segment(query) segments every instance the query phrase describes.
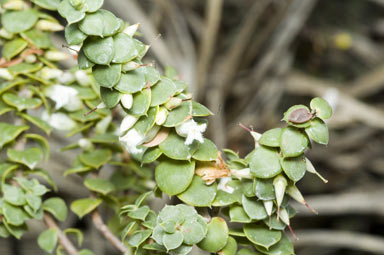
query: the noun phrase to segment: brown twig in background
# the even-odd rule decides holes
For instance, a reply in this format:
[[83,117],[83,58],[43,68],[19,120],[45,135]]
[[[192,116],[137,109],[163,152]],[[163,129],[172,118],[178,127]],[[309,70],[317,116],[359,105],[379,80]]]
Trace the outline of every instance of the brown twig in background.
[[48,228],[53,228],[57,230],[57,231],[59,242],[68,253],[70,255],[77,255],[79,254],[78,251],[72,243],[67,237],[60,229],[54,220],[49,214],[45,213],[44,216],[44,221]]

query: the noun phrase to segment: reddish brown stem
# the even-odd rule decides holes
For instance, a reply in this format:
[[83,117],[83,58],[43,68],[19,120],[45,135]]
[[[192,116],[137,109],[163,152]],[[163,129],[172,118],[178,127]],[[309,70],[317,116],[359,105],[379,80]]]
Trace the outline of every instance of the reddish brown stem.
[[47,227],[56,229],[57,230],[59,242],[63,247],[69,255],[77,255],[79,254],[78,251],[72,243],[67,237],[60,229],[54,220],[49,214],[45,213],[44,216],[44,221],[47,226]]
[[128,248],[111,232],[105,224],[102,219],[98,211],[96,209],[92,214],[92,219],[95,226],[104,236],[113,246],[124,254],[128,251]]

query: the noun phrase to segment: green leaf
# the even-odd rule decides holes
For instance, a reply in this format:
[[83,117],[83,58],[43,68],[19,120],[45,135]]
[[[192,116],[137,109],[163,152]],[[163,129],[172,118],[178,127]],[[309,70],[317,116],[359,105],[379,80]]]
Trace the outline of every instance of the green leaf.
[[192,157],[197,160],[202,161],[212,161],[217,159],[218,157],[218,150],[216,146],[213,142],[208,139],[204,138],[204,143],[200,144],[197,150],[193,155]]
[[72,203],[70,207],[73,212],[80,218],[82,218],[82,217],[96,209],[100,204],[102,201],[102,199],[90,198],[86,198],[82,199],[79,199],[73,202]]
[[8,149],[7,152],[7,157],[8,157],[10,161],[16,162],[22,164],[26,166],[30,169],[33,169],[42,161],[43,157],[43,152],[40,148],[36,147],[32,147],[34,148],[24,149],[23,151],[19,151],[12,149]]
[[162,77],[160,82],[159,82],[154,86],[152,88],[152,99],[151,106],[154,106],[161,105],[165,103],[177,92],[176,87],[172,80],[168,78]]
[[84,49],[80,49],[79,53],[78,54],[78,63],[79,69],[85,70],[86,69],[93,67],[95,64],[86,57],[83,50]]
[[175,131],[171,131],[168,136],[159,146],[160,150],[168,157],[177,160],[187,160],[191,159],[193,152],[196,148],[195,148],[197,144],[193,144],[189,146],[185,144],[185,138],[178,136]]
[[271,200],[275,199],[275,193],[272,179],[256,179],[255,182],[256,182],[255,189],[255,193],[257,197],[261,200]]
[[283,169],[285,173],[292,181],[296,182],[300,180],[305,174],[306,170],[306,163],[304,155],[298,156],[300,157],[286,158],[282,159],[281,164]]
[[105,164],[111,159],[112,155],[111,151],[106,149],[99,149],[87,152],[83,152],[79,157],[80,161],[84,164],[91,167],[95,168],[99,168]]
[[284,235],[283,235],[280,241],[276,244],[269,248],[268,250],[262,247],[260,247],[256,246],[257,249],[263,253],[269,255],[291,255],[295,254],[293,245],[288,238]]
[[7,123],[1,122],[0,123],[0,131],[1,129],[0,138],[0,148],[1,148],[6,144],[10,142],[15,140],[18,135],[29,128],[28,126],[15,126]]
[[45,158],[48,159],[50,154],[50,147],[48,141],[42,136],[37,134],[33,134],[29,133],[24,136],[24,138],[29,139],[31,139],[38,143],[43,151],[45,155]]
[[26,41],[20,38],[16,38],[16,39],[6,42],[3,47],[2,52],[2,56],[8,60],[9,60],[19,54],[28,44]]
[[227,243],[229,235],[228,234],[228,227],[224,219],[223,219],[219,217],[215,217],[211,219],[211,220],[208,224],[208,230],[205,238],[199,243],[198,242],[198,247],[208,252],[215,253],[224,248]]
[[120,101],[122,95],[116,90],[102,87],[100,87],[100,90],[101,98],[106,106],[106,107],[111,108],[115,107]]
[[193,248],[192,246],[182,245],[178,247],[178,248],[168,252],[170,253],[168,254],[173,255],[186,255],[190,254]]
[[19,207],[14,206],[9,204],[6,202],[4,202],[2,208],[3,214],[7,222],[8,223],[15,226],[19,226],[23,225],[26,220],[30,218],[29,217],[24,211],[24,210]]
[[193,101],[192,102],[192,116],[197,117],[204,117],[209,116],[214,114],[208,109],[208,108],[201,104],[197,102]]
[[260,178],[271,178],[277,175],[281,172],[281,168],[279,160],[279,156],[278,152],[274,149],[268,148],[269,147],[259,146],[261,147],[257,147],[254,153],[251,158],[250,165],[250,169],[253,176]]
[[163,126],[168,127],[174,127],[179,125],[183,123],[187,118],[188,117],[192,115],[192,105],[191,101],[184,101],[176,108],[169,112],[166,120]]
[[79,174],[87,172],[94,170],[93,168],[86,166],[76,166],[78,167],[74,167],[69,169],[65,171],[63,175],[66,176],[73,174]]
[[19,11],[6,11],[3,15],[2,13],[1,22],[3,26],[8,32],[15,33],[19,33],[27,30],[33,27],[37,21],[38,19],[38,13],[37,11],[33,9],[27,8],[27,9]]
[[69,0],[62,0],[58,7],[58,11],[60,15],[66,19],[69,24],[75,23],[81,21],[85,16],[85,12],[81,11],[78,10],[71,5]]
[[84,43],[83,50],[85,55],[88,59],[94,63],[102,65],[109,65],[115,53],[114,43],[112,38],[110,37],[106,37],[108,38],[95,38],[87,40]]
[[130,113],[137,116],[141,116],[146,114],[150,106],[151,98],[151,90],[149,89],[143,89],[143,90],[133,95],[133,103],[131,109],[129,110],[129,114]]
[[34,45],[38,48],[42,49],[46,49],[50,47],[51,45],[51,40],[48,33],[37,29],[32,29],[21,33],[20,35],[27,41]]
[[18,187],[6,184],[3,184],[2,190],[3,192],[3,199],[9,203],[17,206],[24,205],[26,201],[24,192]]
[[137,230],[139,231],[135,231],[128,241],[128,244],[133,247],[139,247],[143,242],[149,238],[152,233],[152,230]]
[[26,120],[30,122],[36,126],[41,129],[48,135],[49,135],[52,130],[52,127],[45,121],[37,117],[30,115],[22,113],[21,116]]
[[281,238],[281,233],[280,231],[270,230],[267,228],[263,226],[254,224],[246,224],[248,225],[244,225],[244,232],[247,238],[253,243],[259,246],[266,247],[264,248],[268,249],[273,245],[277,243]]
[[113,63],[125,63],[137,57],[139,54],[134,41],[131,37],[126,34],[122,33],[119,33],[113,37],[114,41],[114,46],[118,53],[117,55],[116,53],[112,60]]
[[101,8],[104,2],[104,0],[84,0],[84,6],[85,4],[87,8],[87,12],[94,12]]
[[113,64],[109,66],[97,65],[95,65],[92,69],[93,76],[100,86],[108,88],[112,88],[113,86],[119,82],[121,74],[121,65],[119,64]]
[[91,36],[98,36],[105,37],[110,36],[116,33],[120,27],[120,23],[114,14],[106,10],[101,9],[95,12],[96,13],[87,14],[83,20],[79,24],[79,29],[84,33]]
[[184,203],[197,207],[209,207],[213,204],[212,203],[215,198],[217,190],[217,185],[218,184],[214,183],[210,185],[206,185],[204,180],[199,176],[195,175],[193,178],[192,182],[188,188],[182,193],[178,195],[178,198],[184,202]]
[[48,199],[43,202],[43,208],[46,212],[47,211],[53,215],[57,220],[61,221],[65,221],[67,217],[67,214],[68,210],[65,201],[62,199],[57,197],[53,197]]
[[60,3],[60,0],[33,0],[31,1],[40,7],[44,9],[53,10],[51,11],[56,11]]
[[9,231],[7,229],[4,225],[1,224],[0,227],[0,237],[4,238],[8,238],[10,235]]
[[8,67],[8,69],[12,74],[16,75],[23,74],[27,74],[35,72],[42,68],[42,63],[28,64],[30,63],[21,62],[21,63]]
[[0,99],[0,115],[2,115],[10,111],[12,111],[15,109],[11,107],[6,104],[2,101]]
[[282,129],[280,128],[274,128],[263,133],[258,142],[262,145],[266,146],[275,147],[279,147],[280,145],[280,141]]
[[71,45],[77,45],[82,43],[87,37],[87,35],[82,32],[79,28],[77,23],[75,23],[73,24],[67,25],[65,28],[65,38],[68,44]]
[[142,158],[142,163],[144,164],[148,164],[153,162],[159,158],[162,154],[162,151],[158,147],[154,147],[147,149]]
[[23,224],[19,226],[15,226],[11,225],[6,220],[2,222],[4,223],[4,225],[11,235],[18,239],[20,239],[22,237],[23,233],[27,231],[27,225],[25,224]]
[[204,239],[205,236],[207,231],[207,224],[203,221],[205,225],[202,225],[197,219],[193,219],[189,218],[182,224],[181,229],[181,231],[184,237],[184,243],[188,245],[192,245],[196,244]]
[[160,79],[161,78],[160,75],[159,71],[155,68],[151,66],[146,66],[144,67],[143,67],[145,71],[144,71],[146,79],[146,83],[150,86],[152,86],[157,83]]
[[116,84],[115,89],[123,93],[135,93],[142,90],[145,86],[146,84],[146,80],[144,70],[143,68],[138,68],[135,70],[133,70],[121,75],[121,77],[120,81]]
[[65,235],[67,235],[71,233],[76,235],[77,241],[79,246],[81,246],[83,242],[84,238],[83,232],[81,230],[74,228],[68,228],[63,231]]
[[79,255],[94,255],[94,252],[90,251],[92,250],[87,249],[83,249],[79,251]]
[[161,226],[166,233],[170,234],[175,233],[176,229],[177,226],[175,221],[171,220],[167,221],[165,221],[160,223],[159,226]]
[[233,237],[229,237],[226,246],[218,253],[221,255],[236,255],[237,250],[238,246],[236,241]]
[[329,134],[327,126],[325,122],[319,118],[316,118],[310,122],[310,126],[305,129],[305,131],[310,138],[317,143],[325,145],[327,145],[329,140]]
[[167,250],[170,250],[178,248],[183,242],[183,234],[180,232],[176,232],[171,234],[165,233],[163,236],[163,244]]
[[38,238],[38,244],[40,248],[47,252],[51,253],[55,248],[57,244],[58,240],[58,236],[57,231],[55,228],[50,228],[52,229],[48,229],[41,233]]
[[104,195],[106,195],[111,192],[115,189],[113,184],[110,182],[101,178],[87,178],[86,180],[85,178],[84,184],[89,190],[100,193]]
[[144,221],[148,214],[149,214],[150,210],[150,209],[147,205],[140,207],[135,209],[132,211],[128,213],[128,217],[132,218],[133,219]]
[[237,180],[234,180],[227,183],[226,182],[226,186],[234,189],[233,193],[229,193],[223,190],[219,189],[217,192],[215,199],[212,204],[212,206],[225,206],[230,205],[234,203],[241,203],[242,197],[241,182]]
[[310,101],[310,106],[312,110],[315,110],[315,116],[316,116],[322,119],[327,119],[331,117],[332,115],[332,109],[328,102],[322,98],[318,97],[315,98]]
[[20,97],[12,93],[5,93],[2,98],[3,98],[4,102],[14,107],[20,111],[22,111],[26,109],[30,109],[39,107],[42,103],[41,99],[37,98],[28,98]]
[[249,223],[251,222],[251,218],[249,217],[245,211],[242,206],[236,205],[234,205],[230,207],[229,216],[230,216],[230,220],[231,222],[244,223]]
[[37,212],[40,207],[42,203],[42,201],[41,197],[33,194],[27,193],[25,197],[28,205],[31,207],[34,212]]
[[268,216],[265,210],[264,206],[262,202],[258,201],[254,198],[247,198],[247,197],[243,195],[242,200],[242,204],[245,211],[250,218],[254,220],[260,220],[264,219]]
[[190,162],[184,161],[164,160],[156,167],[155,174],[156,182],[160,189],[167,194],[171,196],[178,194],[186,190],[191,183],[194,175],[195,163],[194,161]]
[[306,135],[295,127],[287,127],[283,129],[281,136],[281,143],[280,147],[282,152],[285,157],[295,157],[300,155],[304,152],[308,145],[308,139]]
[[[176,224],[182,224],[185,220],[185,216],[183,212],[185,209],[185,207],[183,211],[183,208],[179,206],[171,206],[167,205],[160,211],[159,216],[159,218],[162,222],[169,221],[171,220],[176,222]],[[194,212],[195,214],[197,213],[195,212]]]

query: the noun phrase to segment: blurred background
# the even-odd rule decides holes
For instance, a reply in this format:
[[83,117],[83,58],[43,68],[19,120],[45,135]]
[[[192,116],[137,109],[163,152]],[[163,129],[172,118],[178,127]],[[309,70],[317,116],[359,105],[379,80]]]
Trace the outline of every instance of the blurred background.
[[[112,11],[118,16],[132,23],[140,23],[141,40],[151,45],[148,62],[154,62],[159,69],[169,65],[175,68],[188,83],[195,98],[208,106],[215,114],[210,120],[209,136],[222,148],[226,147],[239,151],[242,157],[253,148],[253,139],[237,124],[242,123],[261,133],[268,129],[284,125],[280,120],[284,111],[292,104],[308,104],[311,98],[317,96],[324,97],[333,107],[335,116],[328,122],[330,129],[330,142],[327,147],[314,145],[308,155],[320,173],[330,181],[326,185],[317,177],[309,174],[298,184],[309,204],[319,212],[318,217],[297,204],[298,213],[292,224],[299,240],[295,242],[297,255],[343,255],[384,254],[384,45],[384,0],[169,0],[105,0],[104,8]],[[56,164],[49,166],[63,196],[71,200],[86,195],[79,179],[61,177],[62,172],[69,167],[73,154],[58,152],[66,139],[56,135],[57,147],[50,160]],[[41,225],[32,226],[34,232],[21,241],[11,240],[0,240],[0,254],[23,255],[42,254],[34,241]],[[88,221],[80,221],[73,214],[64,227],[74,226],[86,228],[89,245],[97,255],[114,254]],[[64,42],[62,37],[58,36],[54,39],[60,47]]]

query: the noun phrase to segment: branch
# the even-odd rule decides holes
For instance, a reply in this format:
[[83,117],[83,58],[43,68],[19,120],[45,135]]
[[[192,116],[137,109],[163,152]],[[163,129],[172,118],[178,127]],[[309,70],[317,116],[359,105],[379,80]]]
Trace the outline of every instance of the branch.
[[92,220],[95,226],[104,236],[113,246],[124,254],[128,254],[126,253],[129,252],[129,249],[112,233],[105,224],[102,219],[98,211],[96,209],[92,214]]
[[296,232],[300,239],[294,243],[296,247],[305,246],[321,246],[339,248],[343,248],[354,249],[366,252],[377,254],[384,254],[384,238],[367,234],[344,231],[313,230],[305,230],[301,231]]
[[47,227],[56,229],[58,234],[59,243],[62,245],[69,255],[77,255],[79,254],[77,250],[72,243],[63,232],[59,228],[54,220],[49,214],[45,213],[44,216],[44,221],[47,226]]

